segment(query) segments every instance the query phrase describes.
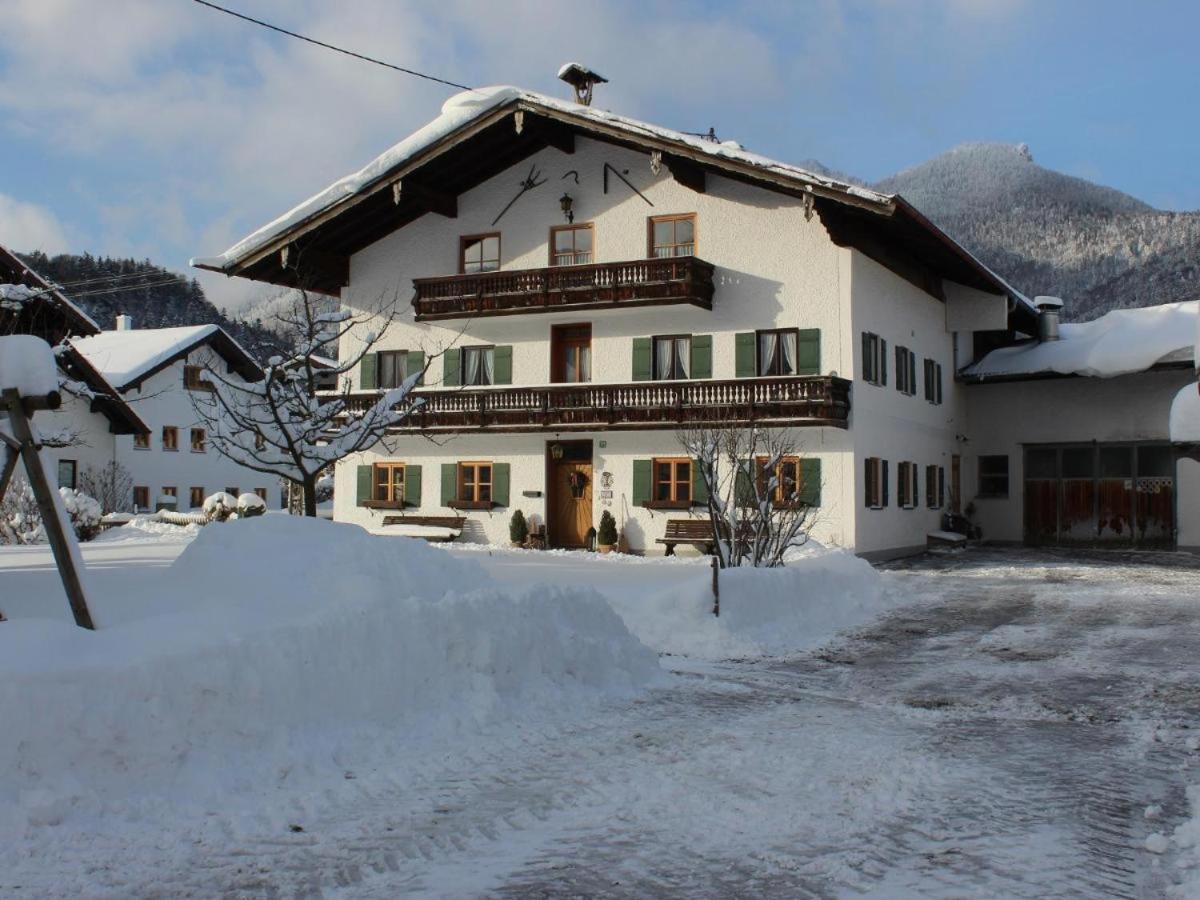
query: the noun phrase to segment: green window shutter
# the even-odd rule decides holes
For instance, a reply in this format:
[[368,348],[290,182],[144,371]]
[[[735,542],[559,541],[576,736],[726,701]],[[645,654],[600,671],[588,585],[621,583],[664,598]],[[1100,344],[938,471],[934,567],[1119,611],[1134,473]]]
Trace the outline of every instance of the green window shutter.
[[378,358],[377,354],[372,352],[363,356],[360,362],[360,387],[364,390],[375,390],[378,386],[378,379],[377,375],[378,365]]
[[[423,370],[425,362],[425,354],[421,351],[409,351],[407,354],[407,371],[410,376],[415,373]],[[423,384],[424,378],[423,374],[418,379],[416,383],[418,385]]]
[[405,493],[404,497],[406,506],[420,507],[421,503],[422,475],[421,466],[408,464],[405,469]]
[[886,508],[889,504],[889,462],[885,459],[880,461],[881,483],[881,505]]
[[455,463],[443,463],[441,467],[441,505],[446,508],[457,499],[458,468]]
[[751,474],[753,465],[753,461],[749,459],[739,461],[735,485],[735,502],[740,507],[753,507],[757,501]]
[[880,348],[879,361],[880,370],[879,375],[879,384],[887,387],[888,379],[887,350],[887,341],[880,338],[879,343]]
[[449,348],[443,354],[443,387],[459,386],[461,382],[461,350],[457,348]]
[[632,353],[632,381],[647,381],[652,379],[652,344],[650,338],[634,338]]
[[646,459],[638,459],[633,461],[633,505],[642,506],[650,501],[652,494],[652,460]]
[[494,463],[492,467],[492,501],[495,506],[508,507],[510,499],[510,463]]
[[512,385],[512,345],[494,347],[494,374],[493,383],[499,385]]
[[800,501],[811,507],[819,507],[821,503],[821,460],[817,458],[801,458],[799,469],[800,483],[798,492]]
[[820,342],[820,329],[800,329],[798,337],[797,364],[797,375],[816,375],[820,373],[821,367]]
[[693,503],[707,506],[709,498],[707,486],[701,472],[700,460],[693,459],[691,467],[692,473],[692,495]]
[[707,379],[712,377],[712,335],[693,335],[691,339],[691,377],[697,379]]
[[735,376],[739,378],[753,377],[757,374],[756,355],[756,337],[755,332],[735,333]]
[[373,481],[373,467],[370,465],[359,465],[357,468],[357,489],[356,504],[360,506],[372,499]]

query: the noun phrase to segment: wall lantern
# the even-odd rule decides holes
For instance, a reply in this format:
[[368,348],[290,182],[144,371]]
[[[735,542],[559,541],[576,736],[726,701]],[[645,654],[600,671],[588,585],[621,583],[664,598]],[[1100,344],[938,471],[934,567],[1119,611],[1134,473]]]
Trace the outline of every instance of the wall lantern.
[[560,199],[560,207],[565,216],[568,223],[573,223],[574,215],[572,208],[573,206],[573,198],[565,192]]
[[550,457],[556,461],[562,460],[564,453],[564,449],[561,443],[553,443],[550,448]]

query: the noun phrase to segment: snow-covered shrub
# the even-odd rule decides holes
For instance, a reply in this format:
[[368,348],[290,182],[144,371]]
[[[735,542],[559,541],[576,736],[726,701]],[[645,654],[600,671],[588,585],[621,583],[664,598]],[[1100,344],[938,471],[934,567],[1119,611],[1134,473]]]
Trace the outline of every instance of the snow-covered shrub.
[[318,503],[328,502],[334,498],[334,486],[335,480],[332,469],[319,477],[316,487],[316,498]]
[[255,493],[248,492],[240,495],[237,499],[237,510],[239,518],[249,518],[264,515],[267,511],[265,501]]
[[238,500],[233,495],[226,492],[217,492],[206,498],[201,509],[209,521],[223,522],[227,520],[237,512],[238,506]]
[[81,541],[91,540],[99,532],[103,513],[101,505],[96,499],[81,491],[66,487],[60,487],[59,492],[77,538]]
[[[31,486],[24,478],[16,479],[11,483],[4,499],[0,504],[0,544],[33,544],[46,542],[42,516]],[[87,494],[64,486],[58,490],[77,539],[84,542],[91,539],[100,531],[102,512],[100,503]]]

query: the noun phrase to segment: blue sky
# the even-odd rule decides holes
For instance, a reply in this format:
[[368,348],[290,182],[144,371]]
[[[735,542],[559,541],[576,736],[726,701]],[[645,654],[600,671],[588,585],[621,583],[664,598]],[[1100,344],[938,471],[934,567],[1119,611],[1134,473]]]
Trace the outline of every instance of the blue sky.
[[[512,83],[559,95],[566,89],[553,78],[560,62],[577,58],[609,76],[596,104],[676,128],[716,131],[764,154],[795,162],[810,159],[873,181],[965,141],[1027,142],[1037,163],[1121,189],[1164,209],[1200,209],[1200,124],[1198,118],[1200,3],[991,0],[714,3],[487,3],[447,0],[433,4],[375,0],[224,0],[234,8],[366,53],[472,85]],[[184,0],[0,0],[0,241],[15,248],[134,255],[183,271],[190,256],[212,254],[363,163],[433,116],[452,91],[267,33]],[[213,276],[200,279],[218,305],[240,306],[260,289]]]

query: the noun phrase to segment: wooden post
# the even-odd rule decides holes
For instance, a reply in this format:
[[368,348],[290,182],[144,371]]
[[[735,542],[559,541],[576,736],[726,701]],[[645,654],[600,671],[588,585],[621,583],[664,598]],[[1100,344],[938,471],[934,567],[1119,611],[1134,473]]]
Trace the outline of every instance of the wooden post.
[[14,472],[19,456],[19,445],[13,439],[10,445],[8,437],[0,432],[0,439],[4,439],[5,445],[5,460],[4,465],[0,472],[0,499],[3,498]]
[[14,437],[20,446],[20,453],[43,519],[43,525],[49,542],[77,625],[90,630],[95,630],[72,551],[73,534],[68,536],[64,530],[57,511],[57,504],[41,460],[39,448],[35,443],[25,404],[16,389],[5,389],[3,395]]
[[714,554],[711,561],[712,575],[712,590],[714,599],[713,606],[713,613],[715,617],[719,617],[720,613],[719,572],[719,561],[716,555]]

